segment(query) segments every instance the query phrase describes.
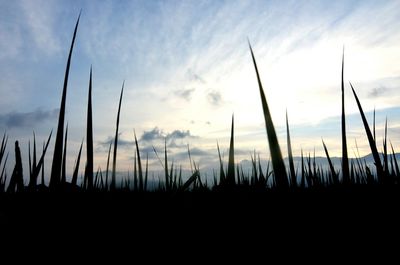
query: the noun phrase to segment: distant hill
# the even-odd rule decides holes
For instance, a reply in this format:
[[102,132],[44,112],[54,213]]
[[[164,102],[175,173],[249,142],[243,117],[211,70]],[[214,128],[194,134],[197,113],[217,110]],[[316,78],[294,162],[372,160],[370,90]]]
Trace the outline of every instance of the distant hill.
[[[316,156],[315,161],[316,165],[326,169],[330,168],[329,167],[328,161],[326,157]],[[364,165],[364,161],[369,166],[374,166],[374,159],[372,154],[367,155],[360,158]],[[336,170],[341,170],[341,157],[331,157],[331,160]],[[244,171],[252,170],[251,160],[243,160],[239,163],[242,166]],[[294,159],[295,169],[300,168],[301,162],[301,157],[296,156],[292,158]],[[304,156],[304,160],[305,166],[307,166],[308,160],[308,156]],[[400,152],[395,154],[397,161],[400,161]],[[288,157],[283,158],[287,167],[289,163]],[[353,160],[356,164],[356,158],[349,158],[349,162],[350,164]],[[383,164],[383,155],[384,154],[380,153],[380,159]],[[262,160],[263,170],[265,170],[265,161]],[[311,156],[311,163],[313,164],[315,158]],[[390,165],[390,158],[393,155],[389,155],[388,160]],[[272,169],[272,163],[269,168]]]

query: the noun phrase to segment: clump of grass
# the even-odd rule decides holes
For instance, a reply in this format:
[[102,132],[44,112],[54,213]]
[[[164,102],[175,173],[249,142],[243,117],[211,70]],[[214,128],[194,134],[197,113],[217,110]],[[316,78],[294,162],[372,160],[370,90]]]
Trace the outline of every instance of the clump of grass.
[[[373,135],[370,130],[359,100],[351,83],[351,87],[358,106],[375,163],[377,180],[365,161],[363,162],[358,152],[355,159],[349,161],[347,150],[344,92],[344,48],[342,58],[341,85],[341,101],[342,105],[341,122],[342,150],[342,181],[339,180],[339,172],[336,172],[324,141],[322,140],[323,147],[329,164],[329,169],[325,170],[316,163],[315,148],[313,157],[309,154],[304,157],[301,149],[301,168],[300,183],[297,183],[297,174],[294,165],[288,117],[286,111],[286,126],[289,166],[289,179],[285,166],[264,90],[261,81],[252,47],[249,42],[250,50],[257,78],[271,157],[273,171],[269,167],[269,160],[265,171],[262,167],[259,155],[257,168],[256,152],[251,158],[251,173],[245,171],[242,165],[235,165],[234,132],[234,115],[232,117],[228,164],[225,171],[218,142],[217,147],[220,166],[219,183],[217,179],[217,174],[214,170],[214,188],[230,189],[238,187],[266,190],[270,188],[286,189],[290,186],[300,189],[311,188],[318,189],[332,185],[336,187],[344,186],[381,183],[388,184],[398,183],[400,171],[392,144],[391,145],[392,155],[388,155],[387,144],[387,118],[385,124],[385,131],[383,143],[383,166],[376,147],[375,128],[375,110],[374,108]],[[82,190],[131,190],[131,176],[124,177],[118,187],[116,183],[116,167],[120,117],[124,86],[123,82],[118,106],[114,144],[111,177],[111,184],[108,185],[109,164],[113,142],[111,140],[108,152],[105,181],[100,165],[94,177],[93,152],[92,95],[92,66],[90,70],[88,97],[86,136],[87,158],[85,167],[84,180],[81,184]],[[66,67],[61,103],[50,178],[49,188],[57,191],[68,187],[66,172],[66,161],[68,129],[68,123],[64,133],[65,107],[69,73],[73,49],[80,18],[79,14],[75,27]],[[168,159],[167,138],[164,142],[164,164],[153,147],[154,151],[164,170],[165,178],[164,183],[160,182],[158,191],[165,191],[175,193],[188,190],[195,191],[201,191],[208,190],[207,178],[202,180],[199,165],[193,161],[188,147],[191,175],[184,183],[182,179],[182,167],[176,165],[173,160],[169,165]],[[28,145],[29,159],[29,191],[46,190],[44,183],[44,159],[51,137],[52,131],[47,141],[43,145],[43,151],[38,163],[36,151],[36,137],[33,133],[33,151],[31,156],[31,141]],[[134,157],[133,190],[143,192],[147,190],[149,158],[147,153],[145,170],[143,174],[142,159],[138,141],[134,130],[135,150]],[[15,141],[15,164],[7,192],[20,192],[24,190],[21,154],[18,141]],[[8,155],[5,155],[8,138],[4,132],[0,150],[0,165],[2,169],[0,177],[0,191],[4,193],[7,177],[6,166]],[[76,188],[83,142],[82,140],[73,173],[71,185]],[[41,169],[42,177],[41,185],[37,186],[37,179]],[[268,179],[273,176],[272,180]]]

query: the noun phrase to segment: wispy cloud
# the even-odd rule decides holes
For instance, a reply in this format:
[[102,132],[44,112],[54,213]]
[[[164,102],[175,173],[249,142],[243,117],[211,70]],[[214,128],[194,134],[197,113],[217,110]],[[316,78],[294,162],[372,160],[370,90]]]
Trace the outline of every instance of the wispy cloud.
[[220,106],[222,102],[222,96],[220,92],[216,91],[212,91],[207,94],[207,99],[210,104],[214,106]]
[[374,98],[382,96],[388,89],[387,87],[382,86],[380,87],[376,87],[372,88],[368,94],[368,96]]
[[50,55],[56,53],[60,51],[61,46],[56,35],[54,31],[55,7],[53,6],[55,3],[44,0],[31,1],[27,0],[21,0],[20,4],[23,13],[25,17],[25,24],[29,29],[30,37],[35,41],[36,47],[46,54]]
[[196,136],[191,135],[190,131],[188,130],[175,130],[169,133],[166,133],[161,130],[157,127],[156,127],[149,131],[144,131],[144,132],[140,138],[140,140],[147,142],[160,141],[165,139],[170,140],[178,140],[188,138],[196,138]]
[[55,120],[58,116],[59,109],[45,110],[38,109],[34,111],[22,113],[23,112],[12,112],[0,115],[0,125],[4,126],[7,128],[29,128],[29,129],[33,128],[39,124],[43,124],[44,122],[49,121]]
[[197,82],[201,84],[205,84],[206,83],[204,79],[197,74],[193,72],[194,71],[190,68],[189,68],[186,73],[186,76],[189,81]]
[[190,88],[192,89],[188,89],[178,90],[174,91],[174,94],[179,97],[182,98],[187,101],[190,101],[192,97],[192,95],[195,91],[195,88]]
[[[122,133],[119,133],[118,140],[118,147],[126,148],[131,147],[133,148],[135,142],[127,140],[121,137]],[[110,144],[114,145],[115,137],[113,136],[108,136],[106,140],[99,142],[99,146],[101,146],[104,150],[108,150]]]

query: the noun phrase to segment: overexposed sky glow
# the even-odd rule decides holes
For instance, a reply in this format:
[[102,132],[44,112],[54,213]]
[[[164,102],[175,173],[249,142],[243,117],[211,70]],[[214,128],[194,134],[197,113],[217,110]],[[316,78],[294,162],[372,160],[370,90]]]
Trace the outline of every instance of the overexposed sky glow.
[[[217,139],[224,150],[228,147],[231,114],[235,113],[237,160],[250,159],[250,152],[255,149],[265,158],[269,156],[263,117],[256,79],[246,38],[251,41],[284,156],[286,156],[285,111],[288,109],[294,153],[299,156],[301,149],[323,155],[321,138],[325,139],[332,155],[340,156],[340,80],[342,47],[345,46],[346,109],[349,116],[347,124],[349,149],[353,148],[355,138],[363,154],[369,153],[348,80],[354,84],[364,108],[368,115],[376,105],[378,132],[381,138],[385,116],[389,121],[389,136],[394,144],[400,147],[399,130],[400,47],[400,1],[136,1],[94,1],[30,0],[12,1],[0,0],[0,129],[7,132],[11,143],[18,138],[25,149],[34,129],[41,141],[56,127],[65,65],[74,25],[80,9],[82,14],[72,61],[67,99],[67,119],[69,124],[68,171],[72,170],[78,147],[85,134],[87,91],[90,65],[93,65],[93,101],[95,156],[95,167],[101,166],[104,170],[108,141],[113,138],[119,92],[124,79],[126,88],[121,109],[121,142],[118,164],[121,171],[132,169],[133,145],[133,129],[135,129],[144,152],[148,151],[152,159],[152,145],[161,150],[163,137],[168,137],[171,156],[179,163],[187,164],[186,143],[194,149],[194,157],[203,167],[212,166],[217,154],[216,145]],[[52,155],[54,138],[47,154]],[[152,160],[153,166],[157,165],[157,160]]]

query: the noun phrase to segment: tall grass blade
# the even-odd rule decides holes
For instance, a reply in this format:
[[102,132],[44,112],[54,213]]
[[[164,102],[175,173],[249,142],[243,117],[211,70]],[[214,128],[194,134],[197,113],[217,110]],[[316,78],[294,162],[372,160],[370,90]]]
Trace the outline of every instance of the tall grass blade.
[[1,188],[0,192],[3,192],[4,191],[5,181],[6,183],[5,171],[8,158],[8,152],[5,158],[3,166],[0,177],[0,184]]
[[400,171],[399,172],[399,167],[398,165],[396,156],[392,143],[390,142],[392,152],[393,160],[394,160],[395,172],[396,176],[399,177]]
[[139,148],[137,139],[135,131],[134,134],[135,141],[137,156],[138,168],[139,186],[139,190],[142,191],[143,191],[144,187],[143,178],[143,174],[141,161]]
[[65,137],[64,143],[64,147],[62,163],[61,181],[62,184],[65,184],[66,182],[66,162],[67,146],[67,142],[68,128],[68,124],[67,122]]
[[15,192],[15,191],[19,192],[23,191],[24,187],[23,182],[23,169],[22,165],[21,152],[19,146],[19,142],[15,140],[15,164],[13,172],[10,181],[7,191],[8,192]]
[[376,121],[375,123],[376,119],[375,107],[374,106],[373,117],[373,138],[376,144]]
[[383,169],[386,176],[388,176],[389,171],[388,164],[387,146],[387,119],[386,117],[385,128],[383,146],[384,150],[383,155],[384,164],[384,168]]
[[77,161],[76,159],[76,164],[74,168],[73,174],[71,182],[73,186],[76,186],[77,184],[77,180],[79,169],[81,154],[83,144],[83,140],[82,140],[78,154]]
[[134,155],[134,166],[133,173],[134,183],[133,187],[134,191],[138,191],[138,184],[137,169],[137,156],[135,152]]
[[29,169],[30,181],[29,186],[31,186],[32,173],[32,169],[31,154],[30,139],[28,142],[28,159]]
[[378,179],[378,180],[381,184],[384,178],[384,174],[383,170],[378,151],[377,150],[375,142],[371,133],[371,131],[361,105],[357,95],[351,83],[350,84],[353,94],[357,103],[363,123],[367,136],[376,167]]
[[49,183],[50,188],[54,190],[60,182],[61,164],[62,160],[63,146],[64,123],[65,115],[66,95],[67,91],[68,79],[71,61],[72,54],[75,40],[81,14],[79,14],[75,27],[68,57],[65,74],[63,89],[61,102],[59,114],[58,124],[56,137],[52,164],[50,180],[50,185]]
[[119,126],[120,116],[120,112],[123,94],[124,86],[124,82],[123,82],[120,96],[119,105],[117,115],[116,128],[116,132],[114,140],[113,160],[112,167],[112,172],[110,189],[114,191],[116,188],[116,162],[117,156],[118,136]]
[[342,164],[343,184],[345,184],[346,185],[350,183],[349,172],[349,165],[347,147],[346,132],[345,111],[344,87],[344,46],[343,48],[342,61],[341,82],[341,88],[342,110],[341,122],[342,142]]
[[193,183],[194,183],[195,180],[200,177],[199,174],[200,173],[196,170],[192,175],[183,185],[181,189],[183,191],[184,191]]
[[230,144],[229,152],[228,169],[226,179],[226,183],[228,186],[232,186],[235,185],[235,169],[234,150],[234,116],[232,115],[231,133]]
[[220,167],[220,175],[219,182],[220,184],[224,184],[225,183],[226,175],[225,177],[225,172],[223,166],[223,162],[221,156],[220,150],[218,142],[217,143],[217,147],[219,159]]
[[110,145],[109,147],[107,159],[106,170],[105,188],[107,191],[109,187],[108,186],[108,182],[109,168],[110,156],[112,144],[112,141],[110,141]]
[[257,66],[256,61],[249,41],[249,46],[251,53],[252,58],[256,73],[258,82],[262,105],[264,113],[265,122],[268,139],[271,156],[272,163],[276,180],[276,184],[278,188],[288,188],[289,184],[284,163],[281,152],[277,137],[267,102],[262,85]]
[[165,162],[164,167],[165,173],[166,189],[168,192],[170,189],[170,180],[169,180],[170,178],[168,174],[169,174],[168,169],[168,164],[167,151],[167,147],[166,143],[167,139],[165,137],[165,143],[164,147],[166,148],[164,148],[165,154]]
[[89,85],[88,98],[87,119],[86,143],[87,152],[86,153],[87,155],[87,159],[85,171],[85,177],[87,180],[88,189],[91,190],[93,187],[93,170],[94,166],[93,157],[93,136],[92,115],[92,67],[91,65],[90,72]]
[[334,167],[329,155],[328,150],[323,140],[322,141],[324,149],[328,162],[331,173],[332,178],[333,182],[335,185],[339,184],[339,180],[334,168]]
[[[42,170],[41,179],[41,184],[43,188],[45,185],[44,177],[44,173],[45,169],[44,160],[42,162],[42,168],[41,172]],[[46,152],[44,151],[46,147],[44,146],[46,146],[45,141],[43,144],[42,153]]]
[[2,139],[2,141],[0,149],[0,164],[1,164],[3,157],[5,153],[5,150],[7,145],[8,139],[8,135],[7,137],[6,133],[4,133]]
[[297,185],[296,176],[294,166],[293,156],[292,151],[290,135],[288,119],[288,114],[286,110],[286,120],[287,138],[287,142],[289,161],[290,174],[291,184],[294,187],[298,186]]
[[31,164],[30,145],[29,143],[28,153],[29,151],[29,160],[30,180],[28,186],[29,190],[34,190],[37,184],[37,175],[36,178],[33,174],[34,169],[36,166],[36,139],[34,131],[33,134],[34,139],[33,146],[33,157],[32,164]]
[[144,191],[147,191],[148,175],[148,163],[149,157],[148,159],[148,154],[147,152],[146,161],[145,175],[144,182]]

